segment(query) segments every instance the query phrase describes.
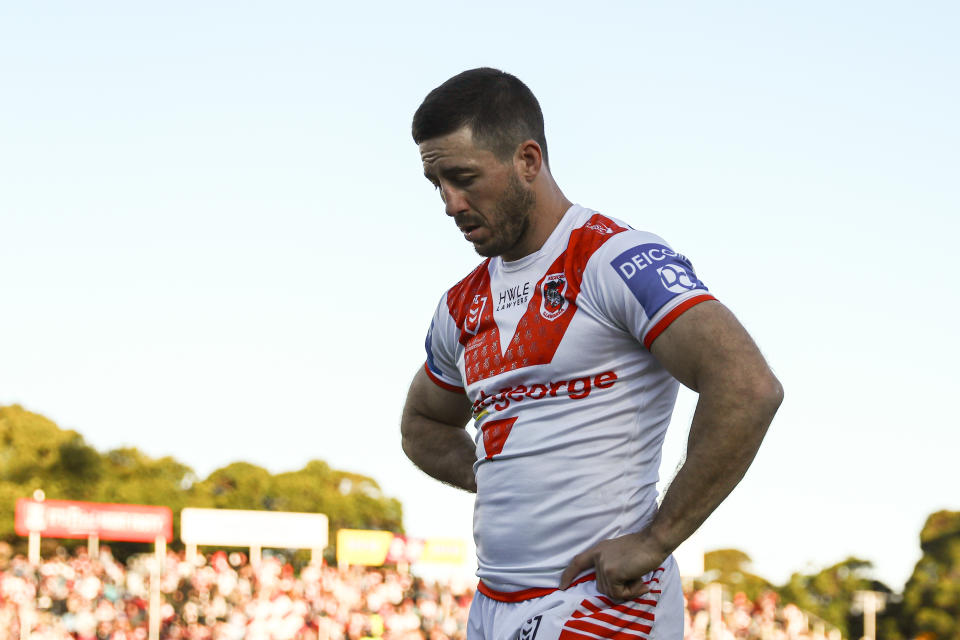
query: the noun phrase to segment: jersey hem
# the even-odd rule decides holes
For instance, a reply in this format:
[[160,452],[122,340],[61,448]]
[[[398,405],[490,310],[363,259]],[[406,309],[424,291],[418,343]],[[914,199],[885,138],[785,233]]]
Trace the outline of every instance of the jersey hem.
[[[559,588],[530,588],[512,592],[501,591],[493,589],[480,580],[477,589],[486,596],[496,601],[515,603],[542,597],[560,590]],[[570,587],[578,585],[596,579],[595,573],[589,573],[571,583]]]
[[686,300],[670,311],[655,325],[648,331],[643,341],[644,346],[649,350],[652,344],[659,335],[677,318],[692,307],[700,303],[717,299],[712,295],[708,294],[704,294]]
[[465,394],[465,389],[451,384],[447,383],[438,377],[430,370],[429,366],[426,362],[423,367],[429,378],[437,385],[446,390],[461,394]]

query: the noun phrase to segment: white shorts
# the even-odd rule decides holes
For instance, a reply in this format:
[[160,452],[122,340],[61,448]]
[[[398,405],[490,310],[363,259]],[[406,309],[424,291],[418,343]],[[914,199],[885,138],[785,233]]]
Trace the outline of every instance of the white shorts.
[[467,640],[682,640],[684,631],[683,599],[682,586],[676,563],[671,555],[660,568],[643,577],[652,588],[649,592],[633,600],[618,603],[598,592],[595,580],[582,581],[564,591],[555,590],[540,597],[513,602],[493,598],[478,590],[473,599],[468,621]]

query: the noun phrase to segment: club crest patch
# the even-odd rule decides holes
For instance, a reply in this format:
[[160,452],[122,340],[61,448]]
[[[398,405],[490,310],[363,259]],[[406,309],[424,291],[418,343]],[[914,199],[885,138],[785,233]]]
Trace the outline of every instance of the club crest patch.
[[527,620],[518,631],[517,640],[534,640],[540,625],[541,617],[541,614]]
[[567,282],[564,272],[546,275],[541,285],[541,297],[540,314],[546,319],[551,321],[559,317],[567,310],[569,303],[565,296],[567,288]]

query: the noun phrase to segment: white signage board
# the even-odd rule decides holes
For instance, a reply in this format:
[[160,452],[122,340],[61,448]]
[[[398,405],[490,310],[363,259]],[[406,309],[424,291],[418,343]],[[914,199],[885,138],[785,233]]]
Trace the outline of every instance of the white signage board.
[[184,544],[252,547],[321,549],[327,546],[329,525],[327,516],[322,514],[290,512],[217,509],[185,508],[181,511],[180,537]]

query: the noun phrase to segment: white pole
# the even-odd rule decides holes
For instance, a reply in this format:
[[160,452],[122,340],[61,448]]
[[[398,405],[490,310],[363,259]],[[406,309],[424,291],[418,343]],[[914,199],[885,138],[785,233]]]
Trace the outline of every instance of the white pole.
[[195,568],[197,561],[197,545],[193,543],[188,543],[185,547],[186,559],[187,563]]
[[722,585],[719,583],[713,583],[708,586],[708,592],[710,616],[710,640],[722,640],[723,636],[722,629],[723,625],[722,614]]
[[323,548],[311,548],[311,555],[310,564],[314,564],[317,565],[322,564],[323,556]]
[[39,532],[35,531],[30,531],[28,538],[28,561],[35,566],[40,564],[40,550],[41,536]]
[[252,545],[250,548],[250,565],[255,569],[257,569],[261,563],[262,553],[262,547],[259,545]]
[[28,605],[24,604],[19,607],[20,640],[27,640],[31,637],[33,622],[33,610]]
[[10,608],[4,608],[0,613],[0,640],[10,640],[10,635],[9,630],[12,628],[13,612]]
[[863,607],[864,621],[864,636],[865,640],[875,640],[875,618],[877,607],[877,594],[872,591],[867,591],[864,595]]
[[99,541],[98,534],[89,534],[87,542],[88,542],[87,548],[88,554],[91,560],[95,558],[99,555]]
[[[27,521],[27,525],[29,529],[28,542],[28,559],[29,563],[35,566],[40,564],[40,553],[41,531],[45,529],[45,514],[42,508],[37,511],[32,510],[28,511]],[[37,503],[42,503],[45,499],[45,493],[42,489],[38,488],[33,493],[33,500]],[[30,511],[33,511],[32,516]]]
[[154,561],[151,566],[150,599],[148,616],[149,636],[149,640],[159,640],[160,622],[160,583],[165,562],[166,550],[166,539],[159,535],[155,540],[155,554]]

